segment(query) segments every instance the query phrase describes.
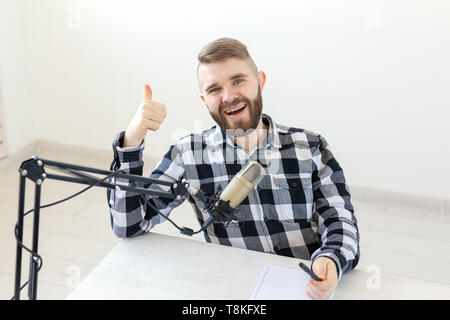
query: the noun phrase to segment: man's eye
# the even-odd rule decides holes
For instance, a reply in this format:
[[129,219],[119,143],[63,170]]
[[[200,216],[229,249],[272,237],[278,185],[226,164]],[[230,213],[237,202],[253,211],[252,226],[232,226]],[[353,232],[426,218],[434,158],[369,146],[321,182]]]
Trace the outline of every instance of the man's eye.
[[219,90],[218,88],[214,88],[209,91],[210,93],[215,92]]
[[239,83],[243,82],[243,79],[237,79],[233,82],[236,84],[241,84]]

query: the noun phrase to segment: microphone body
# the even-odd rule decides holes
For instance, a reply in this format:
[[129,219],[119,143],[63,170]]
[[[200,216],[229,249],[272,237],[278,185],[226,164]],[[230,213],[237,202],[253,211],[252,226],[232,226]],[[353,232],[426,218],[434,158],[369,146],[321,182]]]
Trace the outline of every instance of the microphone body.
[[[200,189],[194,189],[190,185],[190,190],[194,195],[198,195],[202,201],[206,201],[206,211],[208,211],[210,215],[199,231],[195,232],[198,233],[204,230],[216,220],[224,223],[228,223],[236,219],[234,211],[239,204],[250,194],[265,175],[265,169],[261,164],[255,161],[249,161],[238,173],[223,190],[223,192],[218,191],[215,196],[209,197],[203,194]],[[192,229],[184,228],[183,229],[182,233],[189,235],[195,234]],[[216,195],[220,193],[219,197]]]
[[233,178],[220,195],[220,199],[225,202],[229,201],[230,207],[234,209],[247,197],[261,180],[264,176],[265,170],[262,165],[255,161],[249,161],[249,163],[240,170],[237,175],[233,177]]

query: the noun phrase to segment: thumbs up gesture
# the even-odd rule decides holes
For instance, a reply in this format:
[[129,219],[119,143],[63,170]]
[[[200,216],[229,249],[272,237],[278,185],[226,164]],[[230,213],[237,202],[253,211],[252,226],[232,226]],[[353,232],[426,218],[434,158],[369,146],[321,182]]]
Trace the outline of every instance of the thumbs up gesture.
[[156,131],[167,115],[166,110],[166,106],[158,102],[152,100],[152,90],[148,84],[145,84],[145,90],[143,102],[130,122],[125,132],[123,147],[137,146],[140,145],[145,137],[148,130]]

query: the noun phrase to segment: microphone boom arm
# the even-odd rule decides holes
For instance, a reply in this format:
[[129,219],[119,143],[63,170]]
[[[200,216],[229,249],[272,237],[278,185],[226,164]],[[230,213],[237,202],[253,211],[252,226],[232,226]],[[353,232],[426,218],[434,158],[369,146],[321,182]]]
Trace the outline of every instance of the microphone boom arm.
[[[39,221],[40,210],[41,186],[45,179],[51,179],[93,186],[103,187],[109,189],[124,190],[142,195],[158,196],[159,197],[173,199],[181,199],[186,193],[190,184],[184,179],[175,183],[141,176],[93,168],[60,162],[43,159],[33,156],[30,160],[23,161],[19,169],[20,176],[19,191],[19,203],[18,218],[15,230],[16,240],[17,238],[15,273],[14,294],[14,300],[20,300],[21,281],[21,277],[23,241],[23,231],[25,211],[25,189],[26,177],[35,183],[35,190],[33,226],[32,247],[29,269],[28,292],[28,296],[30,300],[35,300],[37,293],[37,274],[39,269],[38,264],[39,260],[38,249]],[[144,188],[119,185],[104,181],[103,180],[113,177],[122,178],[132,181],[137,181],[144,182]],[[54,174],[45,172],[44,167],[46,166],[67,172],[74,176],[69,176]],[[170,186],[170,191],[162,191],[146,189],[145,187],[153,184],[165,186]],[[105,175],[105,179],[99,179],[95,176],[89,175],[83,172],[88,172],[96,174]]]

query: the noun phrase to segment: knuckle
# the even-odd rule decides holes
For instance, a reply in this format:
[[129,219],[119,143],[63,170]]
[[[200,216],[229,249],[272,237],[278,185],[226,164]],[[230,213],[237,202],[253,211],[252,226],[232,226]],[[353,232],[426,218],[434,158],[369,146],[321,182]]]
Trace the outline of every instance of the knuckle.
[[156,131],[159,127],[159,123],[155,121],[152,122],[152,126]]

